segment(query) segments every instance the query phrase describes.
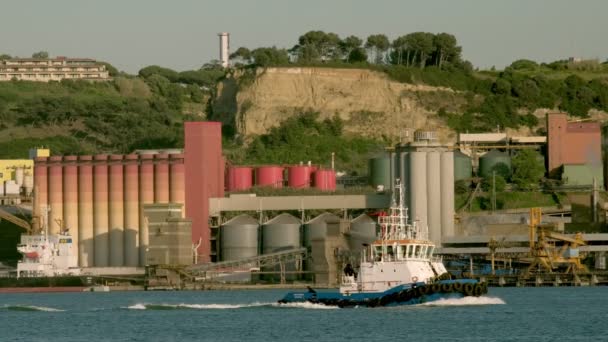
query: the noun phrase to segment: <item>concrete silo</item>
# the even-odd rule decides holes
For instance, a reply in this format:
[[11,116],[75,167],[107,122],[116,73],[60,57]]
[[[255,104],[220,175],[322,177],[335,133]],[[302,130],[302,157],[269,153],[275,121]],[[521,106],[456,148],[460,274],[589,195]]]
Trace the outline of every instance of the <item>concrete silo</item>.
[[78,255],[79,222],[78,221],[78,168],[77,166],[78,156],[65,156],[63,159],[64,164],[63,173],[63,210],[64,226],[68,229],[72,238],[73,254]]
[[441,204],[441,237],[454,236],[454,217],[455,213],[454,204],[454,191],[455,169],[454,167],[455,163],[454,158],[455,160],[454,152],[446,151],[441,153],[441,170],[440,174]]
[[361,214],[350,222],[350,230],[348,234],[348,244],[352,255],[359,255],[363,248],[363,244],[368,244],[372,242],[377,239],[377,222],[365,214]]
[[49,164],[48,169],[48,199],[50,212],[48,218],[48,226],[50,234],[58,234],[60,230],[60,225],[63,225],[63,177],[62,156],[51,156],[48,160]]
[[[301,239],[301,221],[297,218],[287,213],[283,213],[270,220],[262,225],[262,254],[268,254],[296,248],[300,247]],[[301,270],[302,263],[291,262],[284,265],[285,272],[290,272],[285,275],[286,280],[292,280],[296,278],[294,271]],[[276,265],[264,269],[265,272],[280,272],[280,265]],[[270,278],[276,278],[272,274]]]
[[441,204],[441,152],[437,151],[431,151],[427,153],[427,219],[429,238],[431,241],[440,242],[442,234],[441,229],[441,213],[442,209]]
[[79,266],[84,267],[92,267],[94,264],[94,231],[93,227],[94,223],[93,218],[93,175],[92,156],[80,156],[78,170],[78,197],[79,201],[78,210],[78,216],[79,262]]
[[140,266],[145,266],[146,258],[146,250],[148,246],[149,236],[149,230],[147,222],[143,212],[143,204],[150,204],[154,203],[154,171],[153,154],[140,154],[139,181],[139,209],[140,216],[139,220],[140,224],[139,229],[139,260]]
[[124,176],[124,250],[125,266],[135,267],[139,265],[139,234],[140,218],[139,195],[139,156],[136,154],[125,155]]
[[312,246],[312,240],[315,239],[323,238],[327,236],[327,229],[328,223],[339,223],[340,219],[337,215],[327,212],[325,212],[312,219],[304,224],[303,245],[309,248]]
[[235,217],[222,225],[220,229],[220,255],[222,261],[236,260],[250,257],[254,257],[258,255],[258,235],[259,225],[257,220],[248,215],[243,214]]
[[124,181],[123,170],[123,155],[110,155],[109,166],[109,231],[110,266],[124,266],[124,198],[123,185]]
[[93,180],[93,210],[95,254],[95,267],[105,267],[109,266],[109,247],[108,194],[108,170],[107,155],[94,155]]
[[410,190],[409,194],[410,200],[410,217],[412,221],[417,221],[420,226],[424,228],[428,228],[427,207],[427,153],[423,151],[413,151],[409,153],[410,159]]
[[460,151],[456,150],[453,154],[454,164],[454,181],[462,180],[466,180],[472,178],[473,169],[472,168],[472,161],[470,157]]

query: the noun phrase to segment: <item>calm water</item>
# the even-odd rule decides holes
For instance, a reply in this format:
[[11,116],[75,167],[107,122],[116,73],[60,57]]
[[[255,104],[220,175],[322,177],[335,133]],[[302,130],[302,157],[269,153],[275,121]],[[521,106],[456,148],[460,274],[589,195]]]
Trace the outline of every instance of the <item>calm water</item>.
[[291,306],[274,304],[285,291],[132,292],[43,294],[0,294],[0,341],[353,341],[402,341],[407,340],[415,341],[608,341],[608,287],[588,288],[491,288],[486,297],[453,300],[432,306],[423,305],[393,308],[380,308],[330,309],[310,304]]

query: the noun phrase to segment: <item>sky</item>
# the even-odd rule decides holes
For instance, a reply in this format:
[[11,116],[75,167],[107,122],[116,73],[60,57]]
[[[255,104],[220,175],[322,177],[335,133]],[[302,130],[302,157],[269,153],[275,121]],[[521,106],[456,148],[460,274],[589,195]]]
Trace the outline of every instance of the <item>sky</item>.
[[121,70],[133,73],[148,65],[159,65],[180,71],[198,68],[208,61],[219,58],[218,32],[229,32],[231,51],[241,46],[252,48],[272,45],[282,48],[291,48],[302,34],[311,30],[334,32],[343,37],[354,35],[364,38],[371,34],[384,33],[391,39],[416,31],[453,33],[463,49],[463,57],[478,68],[503,67],[518,59],[523,58],[546,62],[572,57],[608,59],[608,21],[604,18],[608,10],[608,0],[367,0],[171,0],[53,0],[0,0],[0,53],[28,58],[35,51],[47,51],[53,56],[86,57],[109,62]]

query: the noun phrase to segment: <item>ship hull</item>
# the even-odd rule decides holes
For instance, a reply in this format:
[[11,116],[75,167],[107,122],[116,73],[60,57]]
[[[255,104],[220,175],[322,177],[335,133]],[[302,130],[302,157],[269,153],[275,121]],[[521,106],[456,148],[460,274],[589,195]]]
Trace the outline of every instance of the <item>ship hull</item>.
[[480,296],[487,293],[487,285],[472,279],[461,279],[457,280],[446,280],[437,282],[432,284],[418,283],[405,284],[397,286],[383,292],[371,292],[341,293],[337,291],[329,291],[323,292],[310,289],[305,292],[290,292],[282,299],[278,301],[282,304],[293,303],[300,303],[305,302],[316,303],[328,306],[347,307],[383,307],[409,305],[413,305],[432,302],[443,299],[455,299],[467,296]]

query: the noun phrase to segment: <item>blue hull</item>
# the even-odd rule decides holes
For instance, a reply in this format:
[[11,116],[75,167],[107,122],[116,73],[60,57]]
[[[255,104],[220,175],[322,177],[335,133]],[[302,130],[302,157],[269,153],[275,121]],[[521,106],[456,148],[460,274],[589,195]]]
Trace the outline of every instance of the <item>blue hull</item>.
[[364,307],[376,307],[410,305],[432,302],[442,299],[461,298],[467,296],[480,296],[487,293],[487,284],[471,279],[460,279],[456,280],[444,280],[436,282],[432,284],[426,284],[422,282],[400,285],[383,292],[364,292],[348,294],[343,294],[337,291],[317,291],[310,289],[305,292],[289,292],[286,296],[277,302],[281,303],[294,303],[305,302],[316,303],[330,306],[347,307],[363,306]]

